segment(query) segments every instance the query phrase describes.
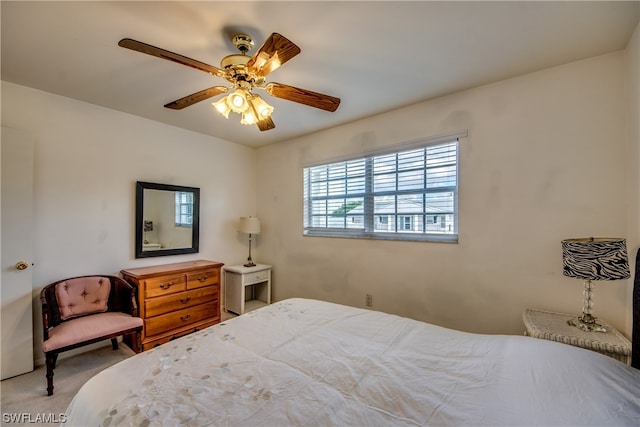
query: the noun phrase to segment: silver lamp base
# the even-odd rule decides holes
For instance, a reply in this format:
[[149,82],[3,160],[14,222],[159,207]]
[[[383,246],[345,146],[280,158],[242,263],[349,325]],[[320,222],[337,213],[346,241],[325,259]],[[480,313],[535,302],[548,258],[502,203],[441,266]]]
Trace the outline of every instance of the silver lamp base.
[[584,282],[584,289],[583,294],[584,298],[583,305],[582,316],[572,319],[567,322],[569,325],[574,326],[585,332],[607,332],[607,328],[598,322],[596,318],[592,315],[593,299],[592,301],[593,287],[592,281],[589,279]]
[[581,317],[575,318],[568,321],[567,322],[569,325],[574,326],[586,332],[606,332],[608,331],[605,326],[598,322],[596,318],[590,315],[584,315]]
[[249,235],[249,255],[247,259],[247,263],[244,264],[245,267],[252,267],[257,265],[252,261],[251,250],[251,246],[252,238],[251,240],[252,235],[250,233]]

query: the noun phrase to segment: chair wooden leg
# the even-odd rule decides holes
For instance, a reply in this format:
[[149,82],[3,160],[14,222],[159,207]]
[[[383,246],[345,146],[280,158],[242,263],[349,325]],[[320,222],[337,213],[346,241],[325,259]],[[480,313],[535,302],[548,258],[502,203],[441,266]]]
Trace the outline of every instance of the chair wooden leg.
[[111,341],[112,345],[112,349],[115,350],[119,349],[118,348],[118,345],[117,338],[112,338]]
[[58,355],[57,353],[46,353],[46,365],[47,391],[47,395],[50,396],[53,394],[53,388],[54,390],[53,381],[54,369],[56,365],[56,362]]

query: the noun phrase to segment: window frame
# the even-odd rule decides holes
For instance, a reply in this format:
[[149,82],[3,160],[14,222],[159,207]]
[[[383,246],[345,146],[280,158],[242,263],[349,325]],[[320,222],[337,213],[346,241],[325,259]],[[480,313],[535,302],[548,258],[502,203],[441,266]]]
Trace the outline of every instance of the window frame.
[[[193,227],[194,213],[194,193],[185,191],[175,191],[175,226],[178,227],[189,228]],[[183,202],[182,198],[186,196],[190,201]],[[187,207],[190,212],[183,212],[183,207]],[[182,221],[190,219],[192,221]]]
[[[394,240],[424,241],[457,243],[459,232],[458,224],[459,214],[458,206],[460,162],[460,138],[467,137],[467,131],[454,134],[417,140],[368,152],[358,155],[309,164],[303,167],[303,236],[310,236]],[[415,170],[424,172],[425,180],[421,188],[401,191],[396,186],[395,190],[380,192],[373,192],[373,164],[375,159],[390,155],[400,155],[409,151],[433,148],[454,144],[455,150],[455,162],[446,166],[456,168],[453,174],[446,177],[454,181],[454,185],[430,187],[426,179],[430,167],[427,163],[426,151],[424,164]],[[344,182],[338,184],[345,188],[342,193],[329,194],[329,176],[325,179],[327,188],[324,196],[308,197],[314,190],[310,187],[320,181],[310,179],[311,168],[326,167],[336,166],[345,163]],[[417,195],[422,194],[423,204],[415,214],[423,219],[416,219],[411,212],[399,211],[396,205],[393,212],[388,215],[382,215],[374,213],[374,199],[381,194],[393,196],[398,204],[398,198],[406,194]],[[345,200],[337,210],[333,204],[334,212],[346,208],[349,199],[362,198],[362,214],[361,221],[355,221],[351,218],[361,214],[346,215],[337,217],[344,219],[343,227],[330,227],[329,221],[331,209],[327,206],[324,212],[314,213],[313,202],[326,201],[332,198]],[[345,165],[349,162],[364,162],[364,170],[365,189],[356,194],[347,191],[349,168]],[[426,198],[428,194],[451,193],[451,210],[440,213],[427,212]],[[388,173],[397,180],[404,170],[399,167],[399,160],[395,161],[394,168]],[[325,217],[325,226],[312,227],[312,216]],[[396,231],[375,231],[387,223]],[[405,230],[407,223],[410,229],[416,228],[415,222],[421,222],[422,228],[417,231]],[[448,226],[453,228],[448,232],[444,217],[449,215],[453,216]],[[361,228],[348,227],[349,223],[357,223],[362,224]],[[428,217],[436,219],[433,224],[428,222]],[[440,230],[444,227],[444,232],[434,230],[436,226]],[[400,228],[400,221],[404,222]]]

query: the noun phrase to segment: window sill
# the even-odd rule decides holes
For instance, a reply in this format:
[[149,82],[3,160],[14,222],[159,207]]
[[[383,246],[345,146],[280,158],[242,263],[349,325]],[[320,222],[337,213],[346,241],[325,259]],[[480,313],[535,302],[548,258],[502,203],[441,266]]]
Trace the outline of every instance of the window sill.
[[356,239],[379,240],[412,241],[446,243],[458,243],[458,234],[418,234],[386,233],[347,232],[342,231],[322,230],[304,230],[303,235],[307,237],[323,237],[346,238]]

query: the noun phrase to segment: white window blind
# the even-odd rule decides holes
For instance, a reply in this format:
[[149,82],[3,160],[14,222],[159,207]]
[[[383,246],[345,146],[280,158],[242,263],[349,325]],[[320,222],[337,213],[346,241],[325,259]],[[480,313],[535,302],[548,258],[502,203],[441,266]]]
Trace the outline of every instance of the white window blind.
[[458,145],[457,139],[426,146],[308,167],[304,169],[304,234],[311,235],[349,237],[457,241]]
[[175,225],[181,227],[191,227],[193,224],[194,192],[185,192],[175,191]]

